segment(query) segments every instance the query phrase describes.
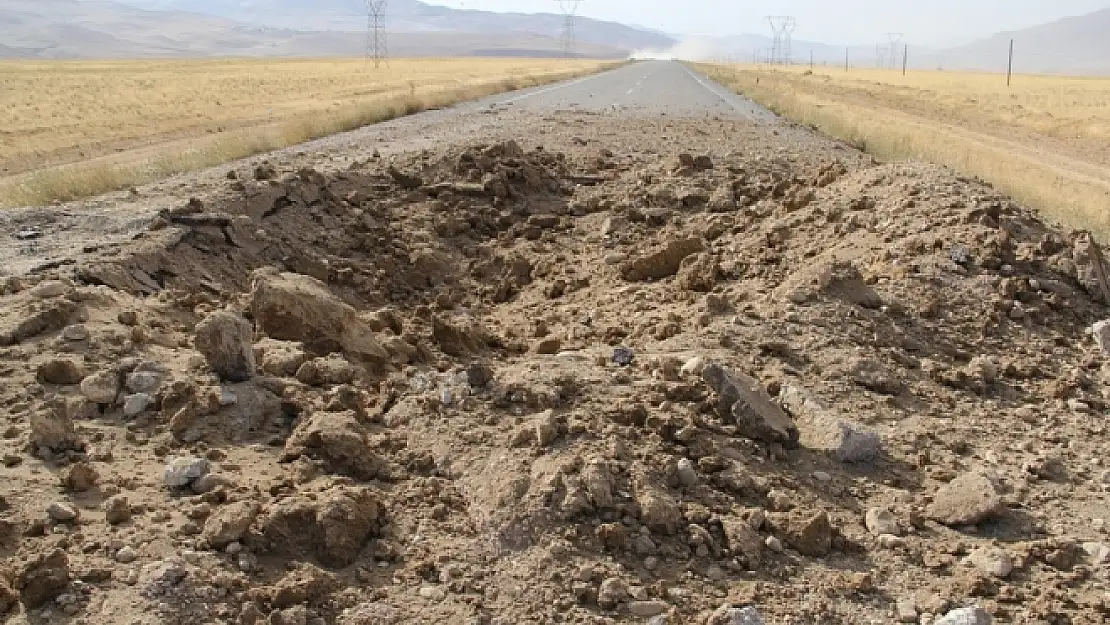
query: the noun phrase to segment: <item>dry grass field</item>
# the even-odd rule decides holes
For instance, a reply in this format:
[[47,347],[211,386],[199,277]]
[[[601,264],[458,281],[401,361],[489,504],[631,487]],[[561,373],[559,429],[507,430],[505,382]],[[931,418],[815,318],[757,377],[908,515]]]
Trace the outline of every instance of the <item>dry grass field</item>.
[[702,67],[714,78],[791,119],[850,142],[882,158],[915,158],[944,164],[982,178],[1038,209],[1048,217],[1075,228],[1092,230],[1108,241],[1110,235],[1110,79],[1019,75],[1007,89],[1005,75],[917,71],[905,75],[893,71],[833,68],[775,68],[719,65]]
[[87,61],[21,61],[0,63],[0,206],[40,204],[92,195],[282,147],[402,115],[478,97],[558,80],[599,69],[600,61],[505,59],[396,59],[378,69],[363,60],[238,59],[229,60]]

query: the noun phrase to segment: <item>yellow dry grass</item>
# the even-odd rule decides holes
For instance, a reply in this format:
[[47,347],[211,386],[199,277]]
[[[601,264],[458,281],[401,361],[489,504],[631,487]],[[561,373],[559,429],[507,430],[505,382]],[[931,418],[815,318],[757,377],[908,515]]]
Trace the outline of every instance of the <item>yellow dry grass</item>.
[[497,93],[542,84],[598,70],[600,61],[549,59],[396,59],[377,69],[362,59],[227,59],[221,60],[51,61],[0,62],[0,206],[38,205],[93,195],[275,149],[404,115]]
[[1007,89],[1005,75],[916,71],[905,76],[895,71],[819,68],[809,72],[806,68],[772,69],[749,66],[706,66],[701,68],[721,82],[793,120],[814,127],[885,159],[915,158],[943,164],[984,179],[1037,209],[1049,218],[1074,228],[1091,230],[1110,240],[1110,150],[1105,149],[1110,136],[1110,78],[1015,76],[1013,86]]

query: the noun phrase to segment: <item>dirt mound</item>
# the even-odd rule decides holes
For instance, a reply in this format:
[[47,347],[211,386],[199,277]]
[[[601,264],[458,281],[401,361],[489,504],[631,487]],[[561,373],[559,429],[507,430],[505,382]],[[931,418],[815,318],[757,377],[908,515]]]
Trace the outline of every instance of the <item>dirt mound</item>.
[[790,623],[928,622],[962,610],[1008,622],[1095,623],[1107,618],[1106,578],[1105,357],[1086,329],[1106,316],[1087,238],[1053,229],[983,185],[925,165],[883,165],[794,131],[786,138],[744,130],[742,153],[708,153],[714,140],[695,123],[667,122],[686,144],[661,159],[643,131],[617,126],[604,146],[557,135],[558,151],[508,142],[361,161],[334,172],[303,168],[229,181],[219,193],[166,212],[120,253],[7,280],[0,298],[0,415],[4,420],[3,557],[0,606],[45,621],[66,617],[104,624],[149,615],[158,622],[383,623],[391,622]]

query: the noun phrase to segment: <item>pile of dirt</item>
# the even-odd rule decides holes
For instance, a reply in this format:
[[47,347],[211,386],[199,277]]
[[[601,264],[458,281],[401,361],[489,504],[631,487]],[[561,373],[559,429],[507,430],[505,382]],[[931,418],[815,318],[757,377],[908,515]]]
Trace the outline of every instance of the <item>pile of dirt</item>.
[[690,137],[688,153],[659,154],[633,147],[636,137],[545,148],[505,142],[357,162],[340,172],[266,167],[239,173],[220,192],[163,212],[139,238],[115,252],[0,282],[0,448],[8,477],[0,488],[0,609],[31,622],[378,623],[990,623],[1097,623],[1110,617],[1106,444],[1107,360],[1088,328],[1108,315],[1089,238],[1055,229],[985,185],[927,165],[878,165],[854,152],[813,138],[800,150],[783,150],[777,133],[748,133],[741,153],[710,153],[702,122],[670,122],[670,132]]

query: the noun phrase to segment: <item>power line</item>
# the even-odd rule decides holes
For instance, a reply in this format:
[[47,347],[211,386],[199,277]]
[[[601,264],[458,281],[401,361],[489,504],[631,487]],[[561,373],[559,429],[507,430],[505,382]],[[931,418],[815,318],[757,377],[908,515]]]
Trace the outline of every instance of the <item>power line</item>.
[[564,55],[569,58],[576,56],[576,44],[575,19],[580,5],[583,0],[555,0],[559,5],[564,17],[561,38],[561,42]]
[[368,22],[366,48],[365,54],[368,61],[373,60],[375,67],[380,67],[382,62],[388,63],[388,52],[385,27],[387,0],[365,0]]
[[796,18],[789,16],[768,16],[767,19],[771,26],[773,33],[773,42],[769,63],[788,65],[791,61],[792,35],[797,26]]

